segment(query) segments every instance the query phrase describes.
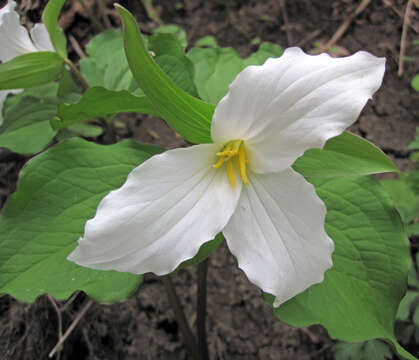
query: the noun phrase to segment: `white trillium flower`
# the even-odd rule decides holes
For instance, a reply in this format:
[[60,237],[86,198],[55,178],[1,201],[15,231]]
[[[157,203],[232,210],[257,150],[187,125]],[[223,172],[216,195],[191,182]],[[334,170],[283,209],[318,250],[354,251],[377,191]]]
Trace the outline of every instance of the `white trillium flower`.
[[202,245],[222,232],[232,253],[236,256],[239,266],[251,281],[264,291],[276,296],[276,307],[316,283],[323,281],[325,271],[331,267],[334,244],[325,231],[326,208],[311,184],[290,167],[308,148],[322,148],[327,140],[340,134],[357,119],[364,105],[381,84],[385,68],[385,59],[376,57],[366,52],[359,52],[350,57],[334,59],[326,54],[315,56],[308,55],[298,48],[288,48],[280,58],[268,59],[264,65],[247,67],[236,78],[230,86],[228,94],[217,105],[212,121],[211,135],[214,144],[204,144],[172,150],[152,157],[133,170],[122,187],[110,193],[100,202],[95,217],[86,223],[84,236],[68,259],[80,265],[96,269],[113,270],[138,274],[153,272],[159,275],[170,273],[182,262],[193,257]]
[[[29,33],[27,29],[20,24],[19,14],[15,11],[16,3],[17,2],[9,0],[5,7],[0,9],[0,62],[6,62],[18,56],[28,53],[42,51],[54,51],[48,32],[44,24],[36,24]],[[2,121],[2,111],[3,103],[9,93],[17,93],[22,90],[17,89],[15,90],[10,90],[0,91],[0,125]]]

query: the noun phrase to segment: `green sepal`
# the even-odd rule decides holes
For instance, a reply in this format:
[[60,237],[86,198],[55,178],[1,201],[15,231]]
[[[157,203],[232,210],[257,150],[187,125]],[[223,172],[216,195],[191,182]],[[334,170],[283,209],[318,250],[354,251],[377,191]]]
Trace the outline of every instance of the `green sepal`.
[[36,52],[26,54],[16,57],[9,61],[0,65],[0,90],[17,89],[27,88],[39,86],[56,80],[61,74],[64,68],[64,63],[62,58],[54,52]]
[[136,22],[132,14],[116,3],[123,25],[124,44],[126,55],[132,72],[138,84],[157,110],[173,129],[189,141],[193,143],[207,143],[211,142],[210,130],[211,120],[214,109],[214,107],[188,94],[175,85],[153,60],[146,48]]
[[62,29],[58,25],[58,18],[62,8],[66,0],[50,0],[45,8],[42,16],[42,20],[46,27],[50,37],[51,42],[54,48],[58,54],[63,58],[67,58],[67,52],[66,48],[67,42],[65,35]]

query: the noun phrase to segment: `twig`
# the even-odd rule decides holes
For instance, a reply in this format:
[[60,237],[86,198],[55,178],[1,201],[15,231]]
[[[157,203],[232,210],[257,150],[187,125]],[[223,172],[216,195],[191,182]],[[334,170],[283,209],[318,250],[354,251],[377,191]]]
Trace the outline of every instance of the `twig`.
[[152,2],[152,0],[140,0],[143,6],[146,11],[148,17],[159,25],[161,25],[160,26],[164,24],[162,20],[154,8]]
[[318,52],[320,53],[326,51],[337,43],[337,41],[341,38],[348,28],[354,19],[361,13],[362,13],[371,2],[371,0],[362,0],[362,1],[353,14],[346,19],[337,30],[335,33],[328,42],[317,51]]
[[83,91],[86,91],[89,87],[89,85],[75,65],[72,61],[66,58],[64,61],[70,68],[72,72],[75,76],[79,82],[80,86],[82,87]]
[[403,26],[400,44],[399,62],[398,67],[398,75],[400,78],[403,74],[404,70],[404,58],[406,49],[407,35],[407,26],[409,22],[409,17],[411,12],[413,1],[409,0],[406,6],[405,14],[404,15]]
[[[53,298],[49,295],[47,297],[50,302],[52,305],[57,315],[58,331],[58,342],[60,342],[61,341],[63,336],[62,329],[62,319],[61,310],[59,309],[57,304]],[[57,350],[57,355],[56,359],[59,360],[61,355],[62,347],[61,345]]]
[[209,258],[198,264],[197,279],[198,286],[197,295],[197,323],[198,345],[200,353],[201,360],[209,360],[208,346],[207,342],[206,323],[206,315],[207,293],[207,278],[208,266]]
[[106,29],[108,29],[112,28],[112,26],[109,19],[107,10],[103,1],[104,0],[98,0],[96,1],[98,8],[98,9],[104,22]]
[[284,22],[284,27],[286,31],[288,46],[290,46],[294,44],[290,26],[289,21],[288,13],[287,12],[285,0],[280,0],[280,7],[282,14]]
[[63,312],[70,306],[81,292],[82,291],[75,291],[71,296],[64,304],[64,305],[60,307],[60,311]]
[[181,332],[183,336],[185,344],[190,354],[194,360],[200,360],[199,350],[197,344],[196,339],[188,323],[184,313],[175,289],[170,275],[161,276],[161,280],[164,286],[171,304],[175,313],[176,318]]
[[85,54],[77,40],[70,34],[69,33],[68,37],[74,50],[80,58],[82,58],[86,57],[86,54]]
[[53,349],[51,350],[49,354],[49,358],[52,358],[56,352],[57,352],[79,322],[93,303],[93,301],[92,300],[88,300],[82,309],[77,315],[71,324],[67,329],[62,337],[57,343]]
[[84,0],[78,0],[83,9],[86,13],[87,16],[89,17],[93,24],[96,29],[100,31],[104,31],[105,29],[103,25],[101,23],[97,18],[93,12],[92,9],[87,6]]
[[[384,5],[390,7],[402,20],[404,17],[404,15],[402,11],[397,8],[391,0],[382,0],[384,4]],[[419,26],[416,26],[419,24],[413,24],[409,19],[408,24],[416,33],[419,33]],[[417,5],[418,7],[419,5],[419,4]]]
[[310,42],[319,35],[324,30],[320,29],[318,29],[314,31],[309,33],[309,34],[300,41],[298,42],[296,46],[300,47],[300,48],[307,44],[309,42]]

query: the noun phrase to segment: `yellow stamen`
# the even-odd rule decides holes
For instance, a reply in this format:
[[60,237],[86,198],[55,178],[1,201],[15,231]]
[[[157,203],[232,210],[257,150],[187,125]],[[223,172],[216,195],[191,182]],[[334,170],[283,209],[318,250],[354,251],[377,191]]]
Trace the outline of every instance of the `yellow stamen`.
[[225,156],[229,154],[230,153],[233,146],[233,142],[228,142],[230,143],[226,143],[228,144],[224,146],[221,152],[216,153],[217,156]]
[[220,168],[225,162],[227,167],[227,174],[231,184],[234,189],[235,183],[235,171],[233,165],[233,157],[240,176],[240,177],[245,185],[248,185],[249,183],[246,172],[246,153],[243,140],[233,140],[224,145],[220,152],[217,152],[216,155],[220,157],[217,162],[212,166],[215,168]]
[[245,185],[248,185],[249,183],[247,176],[246,169],[246,154],[244,146],[240,146],[238,154],[239,164],[239,169],[240,175]]
[[227,163],[227,169],[228,177],[233,188],[234,188],[235,184],[235,177],[234,173],[233,164],[231,160],[230,159]]
[[226,158],[222,157],[217,161],[217,163],[213,165],[214,168],[218,168],[222,166],[225,161],[225,159]]

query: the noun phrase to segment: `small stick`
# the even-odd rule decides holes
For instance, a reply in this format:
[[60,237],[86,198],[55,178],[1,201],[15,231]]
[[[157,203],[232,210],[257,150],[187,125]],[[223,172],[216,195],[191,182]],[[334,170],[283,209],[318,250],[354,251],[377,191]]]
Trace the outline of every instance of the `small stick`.
[[197,281],[198,285],[197,296],[197,323],[198,345],[201,357],[201,360],[209,360],[209,356],[207,340],[206,325],[206,316],[207,294],[207,277],[209,257],[202,262],[197,265]]
[[96,17],[94,13],[92,11],[86,4],[84,0],[78,0],[83,9],[86,13],[87,15],[93,23],[94,27],[98,30],[100,31],[104,31],[105,29],[103,25],[101,23]]
[[[49,295],[47,295],[48,300],[49,300],[53,307],[57,315],[58,329],[58,342],[60,342],[63,336],[62,329],[62,319],[61,310],[59,309],[57,304],[53,298]],[[61,345],[57,350],[57,360],[59,360],[61,355],[62,347]]]
[[371,3],[371,0],[362,0],[362,1],[353,14],[345,20],[337,30],[335,33],[328,42],[317,51],[319,53],[326,51],[331,47],[335,45],[340,38],[341,38],[348,28],[352,22],[359,14],[365,10],[367,6]]
[[164,24],[163,22],[154,8],[152,2],[152,0],[141,0],[141,2],[143,6],[146,11],[148,17],[159,25],[161,25],[160,26]]
[[309,42],[310,42],[315,38],[322,33],[323,30],[322,29],[318,29],[310,33],[300,41],[297,43],[299,44],[295,45],[301,48]]
[[193,360],[200,360],[200,356],[198,347],[196,339],[188,323],[184,313],[179,299],[175,289],[170,275],[160,276],[160,278],[163,284],[167,293],[169,300],[173,308],[181,333],[182,333],[184,342]]
[[[391,0],[382,0],[384,4],[384,5],[390,7],[402,20],[404,17],[404,16],[403,12],[398,9]],[[409,19],[408,24],[416,33],[419,33],[419,26],[416,26],[419,24],[414,23],[416,24],[412,23]],[[417,7],[419,7],[419,1],[414,1],[414,2]]]
[[76,52],[80,59],[86,57],[86,54],[85,54],[77,40],[70,34],[68,36],[71,43],[75,52]]
[[293,45],[293,38],[290,27],[289,23],[289,19],[286,7],[286,3],[284,2],[287,0],[280,0],[280,8],[282,12],[286,33],[288,45],[289,46]]
[[52,349],[47,357],[52,358],[62,345],[82,318],[93,303],[93,301],[92,300],[88,300],[82,309],[77,315],[69,327],[68,327],[63,336],[57,343],[53,349]]
[[112,27],[108,15],[107,10],[103,1],[104,0],[97,0],[97,3],[96,1],[100,14],[101,12],[101,16],[103,19],[106,29],[111,29]]
[[409,0],[406,6],[404,17],[402,32],[400,46],[399,60],[398,69],[398,75],[400,78],[403,74],[404,70],[404,58],[406,49],[407,35],[407,28],[409,21],[409,17],[411,12],[413,1]]
[[64,304],[64,305],[61,306],[60,311],[63,312],[70,306],[81,292],[82,291],[75,291],[71,296]]

